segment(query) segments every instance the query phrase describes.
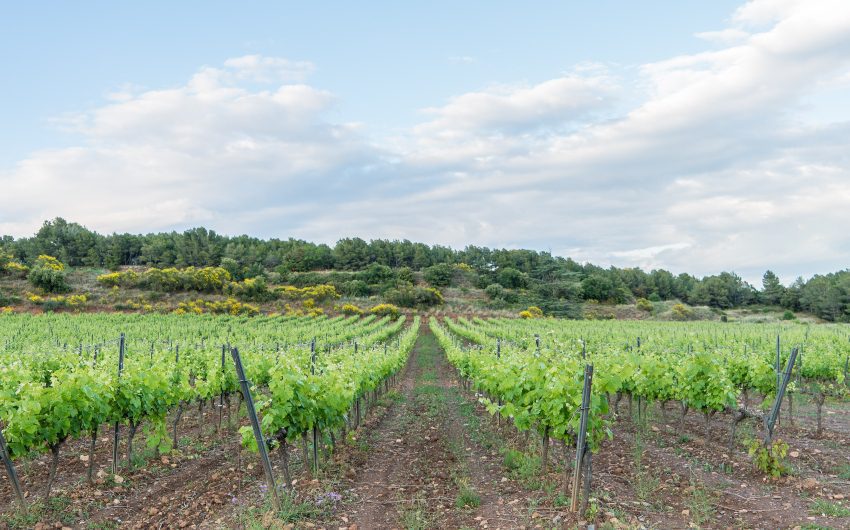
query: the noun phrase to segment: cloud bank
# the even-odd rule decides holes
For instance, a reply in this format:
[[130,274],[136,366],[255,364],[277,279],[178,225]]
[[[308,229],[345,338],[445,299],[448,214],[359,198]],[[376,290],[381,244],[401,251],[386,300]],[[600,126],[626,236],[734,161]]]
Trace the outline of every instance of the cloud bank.
[[537,248],[591,262],[708,274],[730,269],[754,280],[769,266],[784,278],[845,268],[850,250],[850,153],[850,122],[810,118],[805,101],[850,79],[850,4],[839,0],[751,1],[736,10],[727,28],[710,29],[695,36],[706,41],[706,51],[639,66],[637,77],[603,65],[583,64],[541,82],[489,86],[453,97],[440,106],[422,109],[422,122],[392,137],[373,137],[363,124],[337,123],[328,117],[342,97],[308,84],[313,64],[255,55],[229,59],[219,66],[201,68],[181,86],[159,90],[126,90],[96,109],[62,117],[62,126],[81,135],[78,147],[38,151],[0,175],[0,233],[30,235],[44,219],[59,215],[102,231],[144,232],[203,225],[225,232],[332,241],[344,236],[403,238],[459,246],[469,244]]

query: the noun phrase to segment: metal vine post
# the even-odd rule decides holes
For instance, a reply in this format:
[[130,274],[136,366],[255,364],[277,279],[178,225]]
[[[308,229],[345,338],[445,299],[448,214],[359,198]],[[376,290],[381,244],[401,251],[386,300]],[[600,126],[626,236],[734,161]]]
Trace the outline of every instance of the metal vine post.
[[266,441],[263,435],[250,390],[250,385],[246,378],[238,348],[232,348],[231,353],[236,369],[242,392],[258,449],[265,472],[268,488],[272,496],[273,505],[276,510],[280,510],[281,505],[277,490],[273,472],[267,449]]
[[579,491],[581,477],[582,463],[588,450],[586,438],[588,418],[589,414],[591,389],[593,373],[593,365],[588,363],[585,367],[584,382],[581,411],[580,427],[577,439],[576,448],[576,457],[574,471],[572,490],[571,511],[575,513],[578,509]]

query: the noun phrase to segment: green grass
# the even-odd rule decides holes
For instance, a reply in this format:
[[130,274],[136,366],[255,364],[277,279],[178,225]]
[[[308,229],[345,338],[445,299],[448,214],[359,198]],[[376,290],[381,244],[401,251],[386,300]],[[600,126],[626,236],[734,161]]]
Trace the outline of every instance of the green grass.
[[823,515],[833,517],[846,517],[850,516],[850,508],[818,498],[817,500],[813,501],[809,508],[809,513],[812,515]]
[[71,505],[71,499],[67,497],[59,495],[55,495],[46,502],[39,500],[28,505],[26,512],[17,508],[0,515],[0,527],[7,527],[10,529],[28,529],[33,528],[40,520],[48,520],[57,521],[68,526],[73,526],[77,519],[76,514],[64,511]]
[[640,430],[636,430],[634,438],[634,443],[632,449],[632,464],[634,475],[634,490],[636,495],[641,501],[648,502],[660,485],[660,479],[648,470],[644,469],[643,462],[643,456],[646,445],[644,434]]
[[850,464],[844,463],[836,469],[836,474],[837,472],[838,477],[844,480],[850,480]]
[[695,525],[700,526],[706,523],[713,517],[715,510],[710,495],[705,488],[692,482],[692,491],[690,496],[686,499],[685,503],[690,512],[691,520]]
[[[274,521],[281,523],[294,523],[321,515],[321,511],[315,504],[298,499],[293,495],[287,492],[281,492],[280,497],[281,509],[274,513]],[[260,530],[268,527],[266,514],[273,510],[270,501],[266,501],[262,506],[253,506],[246,509],[239,517],[244,528],[252,530]]]
[[504,449],[503,456],[504,467],[517,477],[525,481],[538,478],[541,468],[541,462],[539,456],[529,454],[512,448]]
[[467,484],[463,483],[460,487],[460,490],[456,498],[455,505],[458,509],[465,508],[474,508],[480,506],[481,502],[480,495],[476,492]]
[[571,497],[562,493],[558,493],[553,500],[553,506],[558,507],[564,507],[570,505],[571,501]]
[[87,523],[86,530],[114,530],[119,527],[119,523],[115,521],[107,520],[109,521],[95,522],[91,522]]
[[411,505],[402,508],[401,517],[401,522],[405,530],[425,530],[432,527],[431,523],[426,510],[425,501],[421,499],[415,499]]

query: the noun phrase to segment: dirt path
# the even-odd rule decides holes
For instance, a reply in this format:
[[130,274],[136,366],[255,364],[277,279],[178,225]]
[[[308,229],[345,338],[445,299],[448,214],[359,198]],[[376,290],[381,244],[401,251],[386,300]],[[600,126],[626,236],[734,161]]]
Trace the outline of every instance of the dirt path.
[[401,382],[396,403],[363,441],[368,447],[368,456],[362,471],[349,487],[352,500],[351,519],[358,529],[427,528],[519,528],[524,526],[523,504],[510,498],[516,491],[502,473],[498,452],[482,430],[472,404],[461,393],[443,353],[430,331],[424,326]]

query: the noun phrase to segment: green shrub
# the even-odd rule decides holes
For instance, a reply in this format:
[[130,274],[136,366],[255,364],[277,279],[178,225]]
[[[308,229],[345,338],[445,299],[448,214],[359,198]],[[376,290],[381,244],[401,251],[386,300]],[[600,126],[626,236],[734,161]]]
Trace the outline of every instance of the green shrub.
[[489,284],[484,290],[485,295],[492,300],[503,300],[506,289],[502,285],[498,284]]
[[792,320],[796,319],[796,317],[794,313],[790,310],[785,310],[782,316],[782,320]]
[[346,282],[342,284],[342,291],[346,296],[355,297],[362,297],[369,296],[370,292],[369,286],[364,280],[355,279]]
[[653,306],[651,302],[645,298],[638,298],[636,302],[636,308],[642,311],[649,312],[653,311]]
[[498,283],[507,288],[526,288],[528,281],[528,276],[524,273],[516,269],[509,267],[501,269],[498,274]]
[[450,286],[454,275],[454,269],[451,265],[443,263],[428,267],[423,270],[423,278],[431,285],[437,287],[445,287]]
[[265,279],[261,276],[259,277],[246,279],[241,282],[229,282],[224,292],[241,300],[255,301],[260,302],[271,300],[277,297],[276,293],[269,290]]
[[357,275],[359,279],[370,285],[378,285],[385,284],[394,279],[394,275],[393,271],[390,267],[376,263],[373,263]]
[[36,263],[30,271],[27,277],[30,283],[34,286],[50,293],[61,293],[71,291],[69,284],[68,284],[64,265],[55,258],[51,256],[42,255],[37,258]]
[[384,297],[389,303],[403,307],[416,307],[418,306],[427,307],[444,304],[444,299],[442,295],[437,289],[431,288],[415,287],[408,285],[388,290],[384,293]]
[[411,268],[405,266],[398,269],[396,275],[397,280],[401,282],[405,282],[413,284],[414,282],[414,276],[413,272]]
[[17,305],[21,303],[21,298],[17,296],[9,294],[0,293],[0,307]]
[[228,257],[226,257],[221,260],[220,266],[229,273],[232,279],[238,281],[244,279],[243,269],[235,259]]

